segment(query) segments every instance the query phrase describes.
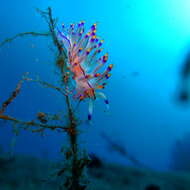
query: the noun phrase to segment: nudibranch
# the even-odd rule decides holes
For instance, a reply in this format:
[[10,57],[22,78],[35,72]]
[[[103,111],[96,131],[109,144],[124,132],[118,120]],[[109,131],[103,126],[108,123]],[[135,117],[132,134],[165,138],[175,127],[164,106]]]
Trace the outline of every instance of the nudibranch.
[[104,88],[106,84],[106,80],[110,77],[110,72],[113,66],[112,64],[108,65],[107,68],[102,71],[103,66],[107,63],[108,57],[108,53],[101,55],[102,49],[103,40],[100,40],[96,35],[96,31],[97,25],[96,23],[91,26],[89,30],[85,33],[84,25],[84,21],[79,22],[81,23],[75,24],[71,24],[67,29],[62,23],[62,30],[57,29],[58,33],[58,37],[68,58],[67,65],[70,71],[73,75],[73,79],[75,82],[75,87],[76,93],[74,97],[81,101],[85,99],[89,99],[89,107],[88,120],[91,120],[92,116],[93,106],[93,101],[97,98],[103,98],[108,109],[109,103],[104,93],[98,91]]

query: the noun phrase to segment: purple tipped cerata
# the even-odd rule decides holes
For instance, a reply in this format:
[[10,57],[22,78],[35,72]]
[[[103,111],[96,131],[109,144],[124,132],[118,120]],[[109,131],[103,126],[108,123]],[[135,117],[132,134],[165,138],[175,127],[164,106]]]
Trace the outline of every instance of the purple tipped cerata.
[[88,120],[91,120],[92,118],[91,114],[88,114]]
[[109,102],[106,98],[105,103],[108,104],[109,104]]
[[92,31],[91,36],[95,36],[96,34],[97,33],[93,32]]
[[95,24],[91,26],[91,30],[94,31],[96,29],[96,25]]
[[93,42],[96,40],[93,38],[92,37],[90,41]]
[[84,21],[81,21],[80,25],[81,23],[81,26],[84,26]]
[[99,48],[103,43],[101,42],[99,42],[98,44]]

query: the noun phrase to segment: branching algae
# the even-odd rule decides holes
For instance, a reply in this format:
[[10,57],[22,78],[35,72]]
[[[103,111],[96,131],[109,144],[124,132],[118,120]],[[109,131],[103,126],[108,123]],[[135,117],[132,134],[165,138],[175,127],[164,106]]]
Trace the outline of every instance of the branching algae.
[[[57,26],[57,20],[53,18],[51,8],[49,8],[45,11],[37,10],[46,21],[50,31],[46,33],[30,32],[20,33],[11,38],[7,39],[0,43],[0,47],[14,40],[19,37],[30,35],[35,36],[46,36],[51,38],[57,50],[57,58],[55,63],[59,70],[62,83],[62,85],[58,86],[42,81],[39,79],[32,79],[26,73],[17,85],[17,86],[8,99],[4,101],[0,109],[0,119],[9,121],[19,129],[23,129],[43,134],[45,130],[59,131],[67,133],[70,143],[68,148],[64,150],[65,162],[61,168],[57,171],[56,176],[63,176],[64,178],[60,185],[60,189],[77,190],[85,190],[88,185],[88,180],[84,178],[84,171],[90,160],[87,155],[81,153],[78,146],[78,138],[79,132],[78,127],[80,123],[76,117],[76,113],[73,108],[71,98],[74,98],[74,101],[79,103],[86,99],[89,99],[88,118],[89,122],[92,119],[93,103],[98,97],[103,98],[106,105],[108,107],[108,101],[106,97],[101,91],[106,86],[106,81],[110,76],[110,72],[113,66],[111,63],[103,72],[100,72],[103,66],[107,63],[108,57],[107,53],[101,56],[102,46],[103,41],[96,37],[96,24],[93,24],[86,34],[84,30],[84,22],[82,21],[76,25],[72,24],[67,28],[63,25],[61,30]],[[65,99],[67,107],[68,125],[63,125],[62,119],[56,114],[52,114],[52,115],[41,112],[37,113],[36,118],[29,121],[24,121],[9,115],[6,115],[6,110],[9,105],[17,97],[20,92],[23,82],[36,82],[43,86],[54,89],[62,95]],[[52,120],[57,121],[56,124],[52,124]]]

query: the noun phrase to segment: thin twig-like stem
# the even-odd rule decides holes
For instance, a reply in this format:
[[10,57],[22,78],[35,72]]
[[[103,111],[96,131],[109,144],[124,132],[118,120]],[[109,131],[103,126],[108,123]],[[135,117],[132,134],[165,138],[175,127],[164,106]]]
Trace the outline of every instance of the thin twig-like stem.
[[36,79],[26,78],[24,79],[27,81],[36,82],[45,87],[54,89],[63,95],[66,96],[68,92],[64,91],[63,89],[49,83],[38,79],[34,80]]
[[19,37],[28,36],[28,35],[31,36],[29,35],[34,36],[50,36],[50,33],[45,33],[31,32],[24,32],[22,33],[16,34],[16,35],[10,38],[5,39],[5,40],[0,43],[0,47],[4,46],[4,45],[13,41]]
[[[72,162],[71,175],[71,177],[68,177],[66,181],[70,183],[70,186],[68,188],[68,190],[79,190],[83,188],[84,189],[85,189],[85,185],[84,188],[80,183],[80,179],[83,172],[83,168],[80,167],[79,161],[80,159],[79,158],[78,151],[79,153],[78,144],[78,128],[77,130],[78,125],[74,112],[72,108],[70,99],[69,94],[66,94],[65,96],[68,113],[69,121],[68,130],[67,132],[69,137],[71,149],[73,154],[71,162]],[[63,54],[66,58],[64,50],[58,39],[55,32],[55,21],[52,16],[52,12],[50,6],[48,9],[48,13],[47,13],[49,17],[48,24],[49,22],[49,27],[53,41],[58,50],[59,54],[60,58]],[[68,80],[64,81],[63,82],[65,89],[68,89]],[[63,71],[63,76],[67,75],[66,74],[64,70]]]
[[20,92],[22,86],[23,80],[20,80],[18,84],[17,85],[16,89],[12,92],[11,96],[4,102],[3,103],[0,109],[0,114],[3,114],[10,103],[12,103],[14,99],[15,99]]
[[7,120],[7,121],[11,121],[18,124],[27,126],[28,127],[40,127],[42,128],[54,130],[55,129],[61,129],[65,131],[67,131],[67,127],[60,126],[54,125],[50,125],[34,122],[36,121],[25,121],[19,120],[16,118],[6,115],[0,115],[0,119]]
[[52,35],[52,38],[55,45],[58,49],[60,55],[64,53],[62,46],[59,42],[57,36],[55,32],[55,22],[53,18],[51,9],[52,8],[48,7],[49,19],[49,28]]

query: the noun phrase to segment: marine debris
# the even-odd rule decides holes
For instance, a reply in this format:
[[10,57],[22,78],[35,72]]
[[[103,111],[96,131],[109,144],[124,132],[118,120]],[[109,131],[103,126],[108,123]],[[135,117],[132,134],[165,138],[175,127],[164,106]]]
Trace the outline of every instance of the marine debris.
[[116,152],[127,159],[128,160],[136,166],[144,168],[148,168],[148,166],[146,166],[146,165],[142,163],[126,150],[126,148],[117,142],[111,139],[111,137],[110,137],[106,134],[105,133],[101,133],[101,135],[106,142],[107,142],[109,149]]
[[189,172],[190,170],[190,149],[189,151],[190,143],[190,133],[186,133],[181,139],[177,139],[173,144],[172,150],[171,153],[171,161],[170,168],[175,171],[184,172]]
[[178,95],[178,99],[177,99],[179,102],[185,104],[183,103],[188,103],[190,98],[190,91],[189,87],[190,79],[190,52],[187,52],[187,53],[183,61],[181,68],[181,70],[179,78],[180,78],[178,90],[177,95]]

